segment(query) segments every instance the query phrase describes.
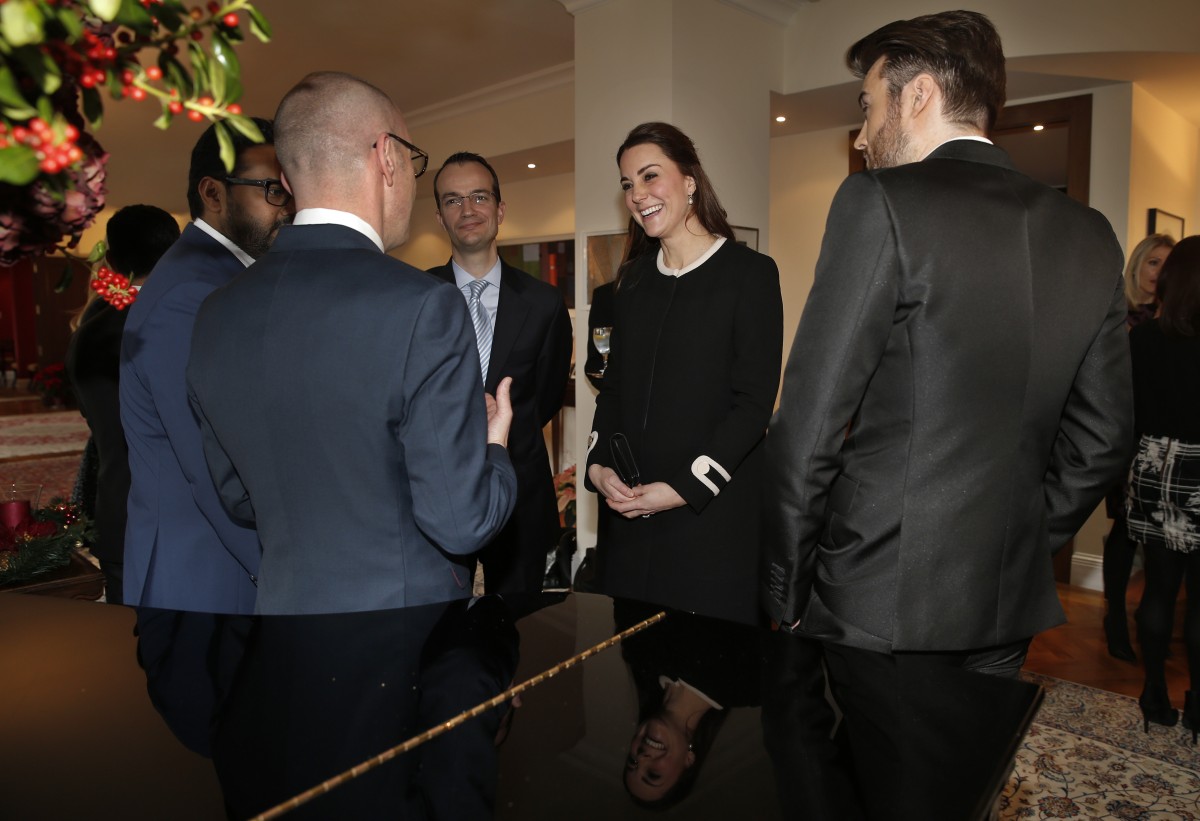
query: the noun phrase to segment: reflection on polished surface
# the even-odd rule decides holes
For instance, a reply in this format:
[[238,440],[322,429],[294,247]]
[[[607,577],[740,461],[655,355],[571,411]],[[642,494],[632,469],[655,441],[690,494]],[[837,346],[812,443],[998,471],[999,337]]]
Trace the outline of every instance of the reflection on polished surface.
[[[792,636],[677,612],[571,667],[562,664],[660,611],[659,607],[586,594],[481,599],[383,612],[251,619],[149,611],[137,614],[141,647],[133,636],[135,613],[123,608],[27,596],[0,596],[0,679],[6,690],[0,701],[0,786],[6,818],[250,818],[548,670],[555,674],[455,727],[282,816],[286,818],[541,819],[792,817],[850,819],[857,817],[857,794],[870,787],[870,773],[853,773],[848,754],[830,739],[834,724],[816,646]],[[1036,689],[992,678],[994,716],[962,716],[963,745],[938,759],[963,802],[986,804],[985,794],[1004,780]],[[938,682],[922,682],[932,702],[938,699]]]

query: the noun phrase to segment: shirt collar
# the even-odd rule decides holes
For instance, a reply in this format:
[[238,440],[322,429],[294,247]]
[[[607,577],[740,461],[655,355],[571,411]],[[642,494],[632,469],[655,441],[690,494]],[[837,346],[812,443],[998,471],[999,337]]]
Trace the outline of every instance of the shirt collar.
[[350,228],[362,234],[371,240],[381,252],[385,251],[382,239],[376,230],[367,222],[353,213],[335,209],[312,207],[303,209],[295,214],[292,225],[335,224]]
[[[452,259],[451,264],[455,279],[456,286],[461,290],[469,283],[476,280],[476,278],[459,266],[457,262]],[[499,289],[501,282],[501,262],[498,256],[496,262],[488,272],[482,279],[486,281],[495,289]]]
[[245,267],[249,267],[256,260],[220,232],[202,219],[197,218],[193,220],[193,224],[211,237],[232,253]]
[[975,135],[965,135],[951,138],[942,142],[929,151],[922,159],[927,157],[939,148],[953,141],[966,140],[979,142],[991,145],[994,145],[993,141],[984,137]]

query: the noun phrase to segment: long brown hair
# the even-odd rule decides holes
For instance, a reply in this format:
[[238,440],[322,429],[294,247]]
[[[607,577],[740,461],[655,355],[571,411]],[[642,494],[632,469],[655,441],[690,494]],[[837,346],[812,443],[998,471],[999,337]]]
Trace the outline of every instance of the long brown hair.
[[[624,153],[635,145],[654,144],[676,165],[683,176],[692,178],[696,185],[691,209],[703,228],[710,233],[734,241],[733,231],[728,222],[726,211],[721,205],[711,182],[701,164],[693,141],[677,127],[663,122],[649,122],[638,125],[630,131],[616,154],[618,166]],[[657,250],[660,244],[657,238],[648,237],[631,214],[629,221],[625,248],[615,288],[620,289],[631,262],[644,254]]]
[[1194,235],[1183,239],[1175,245],[1162,266],[1156,288],[1156,295],[1161,307],[1158,321],[1164,332],[1172,336],[1195,336],[1200,330],[1200,235]]

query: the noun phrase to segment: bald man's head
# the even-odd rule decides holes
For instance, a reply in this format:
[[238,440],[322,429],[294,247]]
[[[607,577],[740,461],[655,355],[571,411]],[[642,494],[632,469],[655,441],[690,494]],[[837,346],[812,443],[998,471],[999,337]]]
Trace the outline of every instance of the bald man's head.
[[357,177],[369,159],[371,145],[379,132],[396,130],[403,124],[399,111],[384,92],[362,79],[339,72],[319,72],[308,75],[286,94],[279,106],[275,120],[277,154],[285,174],[292,185],[303,190],[306,186],[357,185]]

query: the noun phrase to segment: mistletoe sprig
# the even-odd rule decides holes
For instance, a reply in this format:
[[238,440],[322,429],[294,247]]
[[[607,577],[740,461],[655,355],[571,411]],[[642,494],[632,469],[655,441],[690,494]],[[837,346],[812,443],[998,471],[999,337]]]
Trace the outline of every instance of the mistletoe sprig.
[[62,183],[87,160],[87,149],[77,145],[81,131],[101,126],[105,92],[114,100],[157,101],[162,110],[154,125],[165,129],[180,114],[195,122],[216,121],[223,159],[230,170],[235,159],[230,127],[258,141],[262,134],[237,103],[243,92],[241,68],[233,47],[244,40],[243,23],[260,41],[268,42],[272,33],[266,19],[249,1],[239,0],[189,7],[179,0],[0,0],[0,183],[24,186],[42,177],[62,177]]

